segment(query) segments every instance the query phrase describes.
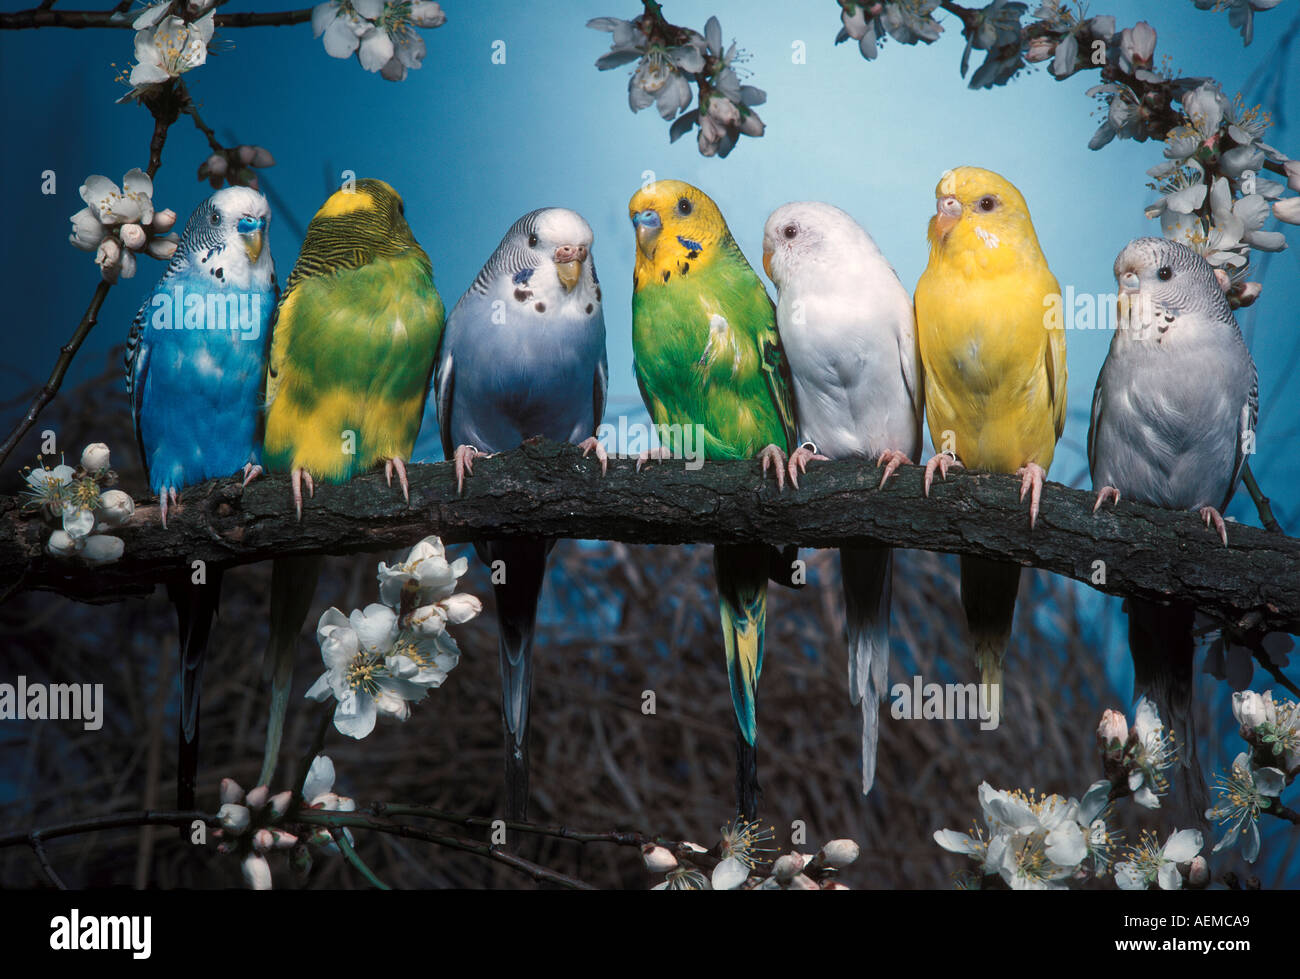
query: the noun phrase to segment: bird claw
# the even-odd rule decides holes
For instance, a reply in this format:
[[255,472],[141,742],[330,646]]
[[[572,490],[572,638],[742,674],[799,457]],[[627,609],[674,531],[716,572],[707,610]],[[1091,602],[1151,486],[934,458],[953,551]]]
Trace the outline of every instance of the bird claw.
[[1120,502],[1121,496],[1120,492],[1115,486],[1106,485],[1101,488],[1099,492],[1095,503],[1092,512],[1097,513],[1101,506],[1109,499],[1116,505]]
[[1203,519],[1207,528],[1212,527],[1217,531],[1224,546],[1228,545],[1225,521],[1215,508],[1208,506],[1200,508],[1199,513]]
[[1015,475],[1021,476],[1022,481],[1019,499],[1023,501],[1027,492],[1030,494],[1030,530],[1033,530],[1037,516],[1039,512],[1040,502],[1046,471],[1035,463],[1029,462],[1016,471]]
[[878,488],[883,489],[889,477],[903,464],[912,464],[910,458],[901,451],[891,449],[882,453],[875,463],[879,468],[882,464],[886,467]]
[[587,458],[588,454],[594,452],[596,458],[601,464],[602,477],[607,474],[608,458],[608,454],[599,440],[594,435],[586,439],[577,446],[583,450],[583,458]]
[[[799,489],[798,475],[802,473],[806,474],[807,463],[811,461],[830,461],[828,457],[817,452],[815,444],[811,442],[804,442],[788,457],[787,470],[793,488]],[[766,472],[766,461],[763,468]]]
[[473,462],[475,458],[488,458],[489,454],[485,453],[470,445],[463,444],[455,450],[454,459],[457,481],[458,495],[462,494],[466,475],[473,475]]
[[294,468],[291,475],[292,490],[297,520],[301,523],[302,515],[302,487],[305,482],[309,498],[314,498],[314,483],[310,472],[303,467]]
[[779,491],[783,491],[786,471],[786,456],[775,444],[769,444],[761,450],[758,457],[762,463],[762,474],[765,481],[769,467],[774,467]]
[[927,461],[923,484],[924,494],[928,499],[934,474],[937,468],[942,479],[946,481],[947,472],[951,467],[962,468],[962,464],[951,452],[940,452]]
[[243,479],[242,486],[245,487],[256,478],[264,473],[263,467],[257,464],[251,463],[247,463],[243,468]]
[[387,485],[391,488],[393,472],[396,471],[405,501],[409,504],[409,488],[405,466],[403,460],[398,456],[385,460],[385,470]]
[[646,450],[638,455],[636,465],[636,471],[640,473],[642,466],[651,461],[664,461],[671,458],[671,450],[665,446],[659,446],[658,448]]

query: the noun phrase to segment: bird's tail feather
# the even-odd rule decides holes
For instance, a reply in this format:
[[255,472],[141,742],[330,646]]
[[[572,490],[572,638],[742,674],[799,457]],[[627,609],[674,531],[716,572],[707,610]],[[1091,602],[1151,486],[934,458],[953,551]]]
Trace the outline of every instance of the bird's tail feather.
[[532,677],[532,652],[538,602],[544,582],[547,554],[553,543],[544,539],[512,539],[485,542],[479,552],[490,568],[501,560],[505,578],[494,582],[499,630],[499,658],[502,687],[502,714],[505,737],[505,765],[508,819],[524,819],[527,811],[529,778],[528,752],[529,708]]
[[269,784],[277,765],[286,709],[291,690],[294,660],[298,640],[314,597],[323,558],[319,556],[277,558],[273,563],[270,608],[270,632],[263,665],[263,680],[271,683],[271,700],[263,764],[257,785]]
[[756,818],[756,804],[758,791],[754,750],[756,739],[756,690],[763,663],[766,599],[769,565],[767,548],[750,545],[717,545],[714,550],[714,562],[729,682],[738,730],[738,810],[748,819]]
[[961,596],[977,664],[981,674],[981,684],[987,689],[994,727],[999,723],[1003,699],[1003,662],[1011,634],[1021,569],[1018,565],[966,555],[960,558],[961,578]]
[[1134,667],[1134,697],[1144,696],[1152,701],[1168,731],[1176,737],[1182,770],[1181,776],[1176,776],[1173,794],[1174,805],[1183,810],[1199,824],[1204,826],[1204,813],[1209,803],[1209,790],[1196,752],[1196,732],[1192,705],[1194,686],[1194,607],[1181,603],[1166,605],[1128,598],[1129,641]]
[[211,569],[205,584],[194,584],[187,577],[167,584],[167,592],[176,609],[180,642],[181,703],[178,739],[177,781],[177,806],[181,811],[195,808],[198,772],[200,698],[203,667],[212,623],[220,603],[221,569]]
[[869,548],[842,548],[840,553],[847,627],[849,688],[851,701],[862,706],[862,793],[868,794],[874,782],[879,732],[879,704],[886,697],[889,656],[889,631],[892,567],[892,551],[888,548],[873,547]]

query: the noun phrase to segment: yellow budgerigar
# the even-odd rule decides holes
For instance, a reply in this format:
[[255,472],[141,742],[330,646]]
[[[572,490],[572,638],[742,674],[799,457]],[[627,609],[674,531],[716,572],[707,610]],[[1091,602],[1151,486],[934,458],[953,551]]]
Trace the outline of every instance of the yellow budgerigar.
[[[1043,255],[1023,196],[1008,180],[989,170],[965,166],[945,172],[936,188],[937,212],[929,221],[930,261],[917,286],[915,299],[920,355],[924,366],[926,415],[936,453],[926,466],[925,491],[928,496],[936,469],[943,477],[955,465],[1021,476],[1021,499],[1030,495],[1030,529],[1038,516],[1043,483],[1066,419],[1066,360],[1064,331],[1048,315],[1061,291]],[[964,555],[961,560],[962,600],[983,684],[991,684],[989,703],[1000,711],[1002,663],[1011,630],[1020,574],[1020,566]]]

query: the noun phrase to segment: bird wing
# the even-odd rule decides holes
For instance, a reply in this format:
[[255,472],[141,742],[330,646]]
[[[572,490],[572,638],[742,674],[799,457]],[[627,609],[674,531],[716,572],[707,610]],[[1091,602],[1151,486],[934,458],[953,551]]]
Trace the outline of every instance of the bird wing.
[[1244,435],[1246,431],[1255,432],[1258,413],[1258,374],[1257,367],[1247,351],[1250,370],[1251,383],[1246,402],[1241,407],[1240,411],[1233,471],[1225,498],[1219,510],[1226,508],[1242,476],[1247,460]]
[[594,435],[601,425],[607,401],[608,371],[606,356],[602,356],[596,367],[593,384],[593,423],[592,430]]
[[775,307],[764,291],[770,313],[769,322],[758,331],[757,339],[760,355],[760,364],[765,376],[768,388],[785,434],[787,452],[797,446],[797,429],[794,405],[791,395],[793,383],[789,362],[785,356],[775,324]]

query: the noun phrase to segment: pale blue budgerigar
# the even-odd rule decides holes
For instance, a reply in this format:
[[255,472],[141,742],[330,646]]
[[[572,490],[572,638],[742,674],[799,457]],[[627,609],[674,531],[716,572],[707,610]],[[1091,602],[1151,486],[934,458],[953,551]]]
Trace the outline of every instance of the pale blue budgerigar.
[[[1258,406],[1257,370],[1213,267],[1189,248],[1164,238],[1146,237],[1127,244],[1115,261],[1114,272],[1119,288],[1119,322],[1094,392],[1087,447],[1098,507],[1108,500],[1131,499],[1170,508],[1193,510],[1229,544],[1222,513],[1232,497],[1253,446]],[[1148,695],[1179,740],[1183,764],[1189,768],[1192,806],[1200,811],[1207,792],[1195,756],[1195,732],[1191,710],[1193,687],[1193,606],[1180,601],[1162,604],[1131,598],[1127,600],[1130,648],[1135,670],[1135,694]]]
[[[799,473],[812,458],[867,458],[884,467],[880,486],[900,465],[916,459],[921,447],[922,382],[913,305],[899,278],[868,233],[842,209],[820,202],[797,202],[784,205],[770,215],[764,229],[764,265],[778,289],[777,325],[791,373],[800,446],[788,459],[789,478],[797,489]],[[840,552],[849,651],[848,664],[850,698],[862,711],[862,790],[868,793],[875,779],[879,704],[887,694],[892,557],[888,547],[844,547]]]
[[[137,442],[151,490],[159,496],[163,525],[184,488],[212,479],[242,473],[245,484],[261,472],[259,453],[262,392],[270,331],[267,327],[279,294],[267,237],[271,214],[266,198],[248,187],[228,187],[209,196],[191,214],[170,264],[134,320],[127,343],[126,380]],[[220,593],[221,569],[210,568],[204,584],[193,584],[189,571],[167,586],[177,610],[181,639],[181,709],[178,772],[178,807],[193,809],[197,765],[199,700],[203,658]]]
[[[514,448],[535,435],[580,444],[606,464],[606,453],[594,436],[603,416],[607,383],[605,333],[600,290],[591,250],[593,235],[586,221],[577,213],[560,207],[532,211],[516,221],[450,314],[437,363],[435,385],[439,429],[446,457],[454,460],[460,487],[477,457]],[[532,675],[532,647],[537,608],[552,539],[519,539],[478,541],[478,556],[492,569],[498,610],[508,816],[524,819],[528,799],[528,712]]]

